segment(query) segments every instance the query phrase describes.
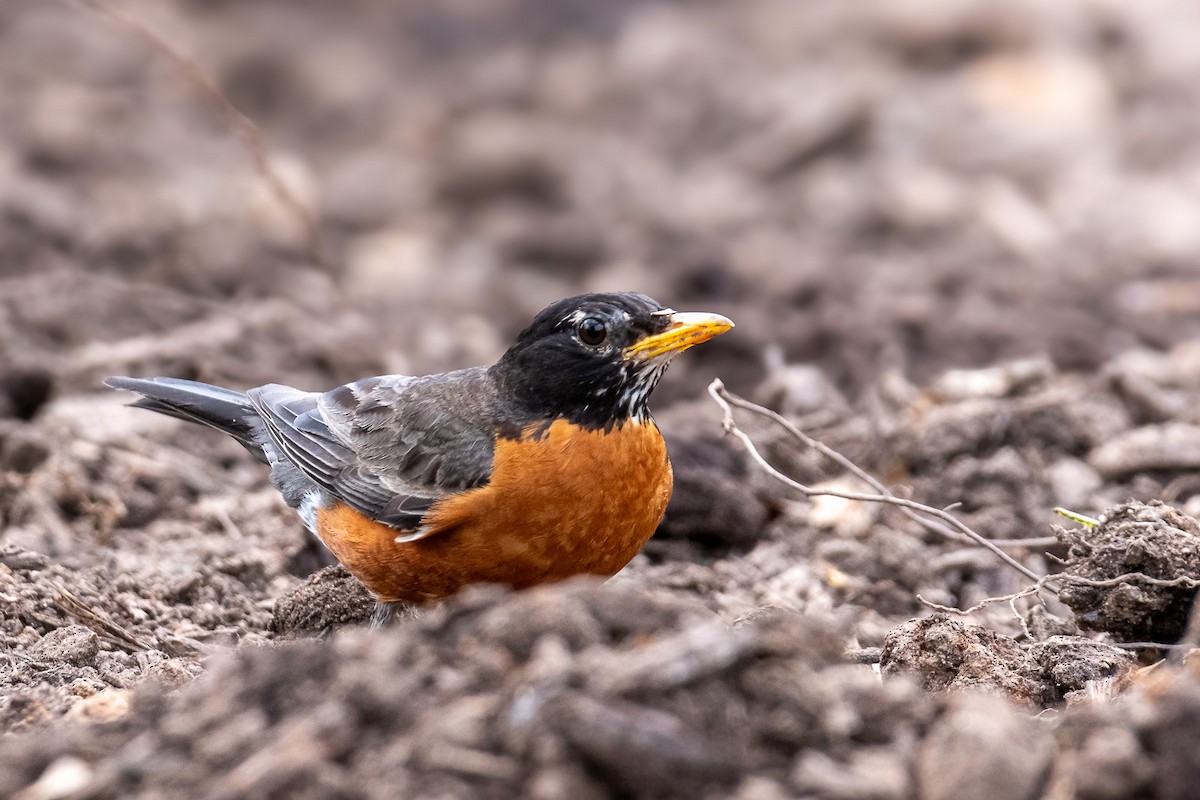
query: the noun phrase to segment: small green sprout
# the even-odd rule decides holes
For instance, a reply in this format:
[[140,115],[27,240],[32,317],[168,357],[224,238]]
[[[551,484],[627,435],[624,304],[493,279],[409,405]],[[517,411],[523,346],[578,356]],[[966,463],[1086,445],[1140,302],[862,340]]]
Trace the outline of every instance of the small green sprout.
[[1057,514],[1089,528],[1095,528],[1101,524],[1101,520],[1096,519],[1077,512],[1072,511],[1062,507],[1056,507],[1052,510]]

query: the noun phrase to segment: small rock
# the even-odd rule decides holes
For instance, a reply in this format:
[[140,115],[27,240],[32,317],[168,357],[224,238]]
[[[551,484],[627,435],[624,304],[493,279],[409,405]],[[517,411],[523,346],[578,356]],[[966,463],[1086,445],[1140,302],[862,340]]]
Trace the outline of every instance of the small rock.
[[340,565],[334,565],[315,573],[290,594],[279,598],[274,607],[271,630],[277,634],[306,635],[319,634],[335,627],[369,621],[376,603],[364,586]]
[[83,699],[73,705],[66,714],[67,719],[76,721],[97,722],[111,722],[122,718],[128,715],[132,707],[132,691],[127,689],[109,688],[89,697]]
[[168,688],[176,688],[189,682],[201,671],[199,666],[192,662],[179,658],[169,658],[152,665],[145,671],[145,680],[152,681]]
[[1134,659],[1132,653],[1112,645],[1076,636],[1054,636],[1033,646],[1029,652],[1062,692],[1084,690],[1089,682],[1101,680],[1115,676],[1133,664]]
[[99,639],[93,631],[81,625],[71,625],[52,631],[44,636],[33,649],[33,655],[40,660],[68,663],[77,666],[93,665],[99,652]]
[[980,399],[945,405],[936,405],[921,413],[900,429],[892,449],[914,469],[945,463],[962,454],[978,452],[989,445],[994,446],[1004,441],[1008,425],[1008,416],[994,399]]
[[1013,639],[980,626],[961,622],[944,614],[936,614],[927,618],[909,621],[893,629],[885,638],[880,664],[883,674],[910,674],[919,680],[926,690],[969,689],[1000,694],[1015,702],[1039,708],[1053,693],[1039,666]]
[[1078,627],[1073,620],[1063,618],[1049,612],[1044,605],[1039,604],[1031,607],[1025,616],[1025,626],[1031,634],[1034,641],[1043,641],[1055,636],[1076,636],[1079,632]]
[[1200,523],[1171,507],[1157,501],[1149,504],[1129,503],[1104,512],[1101,525],[1091,528],[1054,529],[1061,540],[1070,546],[1062,575],[1059,599],[1071,609],[1082,629],[1107,632],[1119,641],[1173,642],[1182,636],[1197,589],[1186,585],[1164,586],[1131,577],[1110,585],[1095,586],[1088,583],[1112,581],[1138,572],[1158,581],[1200,578]]
[[1124,402],[1139,423],[1159,423],[1173,420],[1190,421],[1191,393],[1178,385],[1180,377],[1191,372],[1188,368],[1179,369],[1175,358],[1159,352],[1146,350],[1132,350],[1121,355],[1111,361],[1104,370],[1115,392]]
[[[811,510],[808,515],[807,523],[818,528],[833,530],[838,536],[856,538],[865,535],[879,516],[880,505],[830,495],[819,495],[811,498]],[[848,475],[813,485],[815,490],[834,491],[844,494],[854,493],[873,494],[874,490],[856,478]]]
[[952,370],[946,373],[931,386],[931,391],[941,402],[957,402],[968,399],[997,398],[1008,396],[1041,384],[1054,375],[1054,365],[1047,356],[1041,356],[1011,361],[994,367],[970,370]]
[[1069,454],[1084,452],[1114,438],[1130,427],[1129,413],[1122,404],[1108,396],[1095,393],[1088,386],[1065,380],[1049,387],[1044,391],[1012,399],[1012,441],[1021,446],[1034,447],[1042,451],[1054,451]]
[[757,394],[762,403],[788,417],[799,417],[819,412],[828,413],[837,419],[846,416],[850,410],[849,403],[827,375],[818,366],[810,364],[786,364],[778,347],[767,352],[767,366],[768,374]]
[[21,548],[15,545],[6,545],[0,548],[0,564],[14,570],[26,570],[35,571],[45,568],[49,562],[46,556],[39,553]]

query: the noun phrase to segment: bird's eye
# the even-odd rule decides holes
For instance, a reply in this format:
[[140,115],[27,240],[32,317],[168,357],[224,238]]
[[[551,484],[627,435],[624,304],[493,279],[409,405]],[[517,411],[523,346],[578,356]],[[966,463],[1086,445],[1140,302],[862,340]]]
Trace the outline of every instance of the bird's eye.
[[587,317],[579,322],[577,328],[577,333],[581,342],[589,346],[595,347],[603,344],[607,337],[607,329],[603,321],[594,317]]

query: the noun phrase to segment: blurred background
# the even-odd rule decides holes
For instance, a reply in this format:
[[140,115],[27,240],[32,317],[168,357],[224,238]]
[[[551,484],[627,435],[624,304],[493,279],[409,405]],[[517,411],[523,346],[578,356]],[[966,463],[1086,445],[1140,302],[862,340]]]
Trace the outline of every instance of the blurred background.
[[[81,2],[6,3],[0,9],[0,364],[11,414],[29,414],[43,394],[92,391],[105,370],[181,375],[242,386],[277,380],[315,389],[374,372],[426,372],[491,361],[535,312],[553,299],[586,290],[637,289],[677,308],[719,311],[736,319],[739,331],[682,359],[658,395],[659,407],[695,393],[714,375],[743,392],[760,384],[772,344],[788,362],[812,362],[853,399],[887,369],[925,382],[946,368],[1044,352],[1063,368],[1087,370],[1133,344],[1162,347],[1196,334],[1199,319],[1200,55],[1191,33],[1200,28],[1200,6],[1184,0],[977,3],[970,0],[745,0],[739,3],[572,0],[161,1],[113,3],[126,22]],[[207,80],[261,130],[267,161],[287,195],[271,189],[229,112],[200,85]]]
[[[320,797],[364,784],[381,796],[479,797],[479,776],[501,776],[497,796],[603,798],[605,785],[572,759],[599,740],[638,743],[612,759],[635,790],[652,777],[680,793],[676,730],[657,718],[658,741],[577,726],[571,745],[512,753],[507,704],[522,685],[622,685],[639,646],[663,669],[662,636],[688,642],[679,661],[740,647],[746,663],[674,698],[689,730],[710,733],[722,758],[753,738],[774,776],[737,797],[906,797],[906,769],[941,700],[839,663],[844,647],[876,648],[930,621],[930,602],[963,608],[1029,585],[989,552],[920,528],[888,506],[804,501],[766,478],[721,431],[704,388],[713,378],[788,415],[898,491],[955,513],[1039,576],[1066,568],[1069,536],[1050,537],[1056,504],[1093,515],[1128,499],[1163,499],[1200,516],[1200,4],[1191,0],[659,0],[0,0],[0,728],[34,730],[57,719],[123,721],[126,731],[2,739],[0,796],[14,796],[69,750],[68,768],[169,796],[244,796],[267,764]],[[681,357],[652,399],[675,461],[675,497],[647,549],[605,587],[552,587],[543,594],[473,595],[374,640],[345,630],[308,649],[233,646],[318,634],[369,615],[372,602],[350,577],[336,573],[254,462],[228,437],[132,409],[100,383],[109,374],[182,376],[240,388],[278,381],[313,390],[382,372],[423,373],[492,362],[541,307],[571,293],[638,289],[677,309],[726,313],[738,329]],[[1144,792],[1149,762],[1107,726],[1061,765],[1106,784],[1086,797],[1194,797],[1195,731],[1170,720],[1181,703],[1161,694],[1164,794]],[[968,667],[1026,705],[1053,704],[1093,684],[1061,679],[1057,655],[1036,666],[1012,639],[1010,666]],[[1090,609],[1029,600],[1028,624],[1000,603],[972,618],[1029,644],[1084,624],[1103,629]],[[857,491],[839,467],[746,417],[741,422],[779,467],[808,484]],[[993,739],[1032,748],[975,775],[1027,772],[1034,788],[1053,746],[1002,725]],[[1159,545],[1117,540],[1108,550],[1121,573],[1183,574]],[[932,773],[987,754],[979,737],[956,730],[933,741]],[[220,677],[176,701],[142,685],[180,686],[209,667]],[[731,786],[738,770],[698,748],[693,776],[703,784],[713,762]],[[815,625],[773,638],[770,608]],[[1163,619],[1158,592],[1116,606]],[[697,640],[677,607],[716,622]],[[1130,642],[1179,637],[1156,629],[1117,632]],[[970,644],[926,662],[959,665]],[[615,714],[604,689],[589,708]],[[644,741],[670,743],[656,763]]]

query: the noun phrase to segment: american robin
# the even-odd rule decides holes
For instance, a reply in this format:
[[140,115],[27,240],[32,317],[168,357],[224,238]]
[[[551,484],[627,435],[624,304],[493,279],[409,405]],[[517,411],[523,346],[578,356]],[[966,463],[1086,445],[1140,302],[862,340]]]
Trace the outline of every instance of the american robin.
[[582,574],[610,576],[625,566],[652,535],[666,508],[672,490],[672,471],[662,436],[649,414],[646,401],[675,354],[729,330],[734,324],[717,314],[675,312],[640,293],[585,294],[557,302],[540,312],[495,365],[420,377],[393,375],[366,378],[319,394],[272,383],[244,393],[177,378],[108,378],[107,385],[143,395],[132,405],[208,426],[230,435],[271,468],[271,482],[338,560],[383,603],[419,603],[449,596],[470,583],[500,583],[520,588]]

